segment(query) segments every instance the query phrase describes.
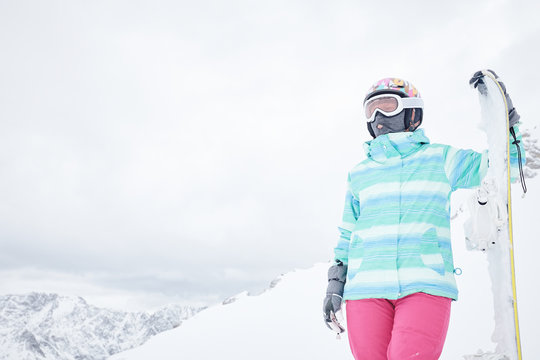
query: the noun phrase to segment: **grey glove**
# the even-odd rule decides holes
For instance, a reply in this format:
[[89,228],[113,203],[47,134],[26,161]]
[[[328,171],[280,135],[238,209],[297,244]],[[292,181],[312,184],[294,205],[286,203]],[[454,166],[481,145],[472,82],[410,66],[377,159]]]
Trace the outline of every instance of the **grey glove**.
[[[503,82],[499,80],[499,78],[493,70],[486,70],[491,73],[495,78],[503,90],[505,95],[508,108],[509,122],[509,127],[511,128],[519,122],[520,116],[517,112],[514,107],[511,99],[509,95]],[[483,71],[477,71],[472,77],[469,81],[469,84],[475,88],[477,88],[481,94],[486,95],[487,93],[487,88],[483,80],[484,75],[485,76]]]
[[341,309],[342,299],[345,282],[346,281],[347,267],[341,261],[337,261],[335,265],[331,266],[328,271],[328,285],[325,297],[323,303],[323,310],[324,320],[327,327],[339,334],[345,331],[345,328],[340,324],[340,320],[343,321]]

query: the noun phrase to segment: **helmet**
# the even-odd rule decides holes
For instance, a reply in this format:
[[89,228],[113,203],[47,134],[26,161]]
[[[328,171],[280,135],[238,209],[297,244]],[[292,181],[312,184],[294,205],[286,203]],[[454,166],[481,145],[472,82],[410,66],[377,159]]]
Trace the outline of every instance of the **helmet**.
[[[405,80],[397,78],[384,78],[374,83],[369,89],[363,103],[365,104],[371,97],[382,94],[396,94],[402,97],[412,97],[421,98],[420,94],[416,88],[409,82]],[[414,108],[414,120],[412,116],[413,109],[404,109],[404,129],[410,129],[412,124],[415,130],[421,124],[423,116],[423,108]],[[371,126],[370,122],[367,123],[368,130],[375,139],[376,136]]]

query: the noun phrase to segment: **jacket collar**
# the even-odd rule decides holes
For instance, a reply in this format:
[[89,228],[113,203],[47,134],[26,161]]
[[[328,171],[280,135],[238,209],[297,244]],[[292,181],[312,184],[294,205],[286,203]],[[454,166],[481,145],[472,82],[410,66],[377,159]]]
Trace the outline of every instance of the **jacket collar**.
[[429,139],[424,134],[423,129],[418,129],[413,132],[404,132],[392,133],[381,135],[374,139],[364,143],[364,149],[369,159],[378,162],[383,162],[390,158],[398,157],[403,158],[417,151],[422,146],[425,144],[429,144]]

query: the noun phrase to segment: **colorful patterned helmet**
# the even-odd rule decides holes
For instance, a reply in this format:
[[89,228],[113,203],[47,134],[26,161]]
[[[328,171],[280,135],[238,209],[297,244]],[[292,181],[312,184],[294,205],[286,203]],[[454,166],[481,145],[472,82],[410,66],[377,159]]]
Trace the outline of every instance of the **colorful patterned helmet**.
[[[405,80],[397,78],[384,78],[374,83],[370,88],[366,95],[363,104],[372,97],[381,94],[389,93],[396,94],[402,97],[421,97],[419,92],[413,84]],[[405,109],[404,123],[405,129],[415,129],[421,124],[423,116],[423,110],[419,108],[414,110],[414,120],[412,117],[412,109]],[[370,123],[367,123],[368,130],[373,137],[376,138]],[[412,128],[410,124],[416,124]]]
[[403,97],[421,97],[418,91],[412,84],[405,80],[397,78],[385,78],[378,81],[371,86],[363,102],[376,95],[386,93],[394,93],[399,95]]

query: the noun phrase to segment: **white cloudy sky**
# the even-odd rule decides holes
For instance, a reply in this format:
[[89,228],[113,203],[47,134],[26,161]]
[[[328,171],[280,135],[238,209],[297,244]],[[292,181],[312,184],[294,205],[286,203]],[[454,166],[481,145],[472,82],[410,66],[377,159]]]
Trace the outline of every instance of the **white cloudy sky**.
[[473,71],[490,66],[502,75],[527,128],[539,123],[535,110],[540,77],[536,71],[540,45],[539,4],[534,1],[417,1],[413,2],[315,1],[4,1],[0,1],[0,216],[0,294],[36,290],[79,294],[109,306],[150,307],[173,301],[196,303],[212,302],[246,289],[256,293],[281,273],[330,259],[337,236],[347,171],[363,158],[362,142],[369,138],[361,114],[361,101],[369,84],[382,77],[397,76],[412,80],[426,101],[424,128],[433,141],[481,150],[486,145],[475,125],[479,118],[477,97],[467,84]]

